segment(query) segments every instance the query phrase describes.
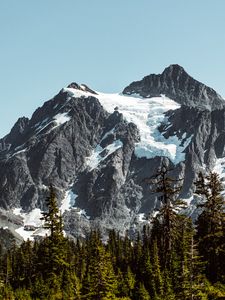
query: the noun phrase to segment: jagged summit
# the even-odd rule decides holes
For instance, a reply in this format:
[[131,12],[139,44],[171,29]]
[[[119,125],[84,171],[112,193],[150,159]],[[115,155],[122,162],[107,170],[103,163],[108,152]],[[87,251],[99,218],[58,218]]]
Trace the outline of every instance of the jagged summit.
[[70,88],[75,89],[91,93],[92,94],[97,95],[97,93],[86,85],[87,84],[82,84],[80,85],[75,82],[70,83],[67,87],[68,88]]
[[168,73],[166,74],[173,72],[185,72],[187,75],[187,73],[183,67],[178,64],[172,64],[170,65],[164,69],[163,73]]
[[134,94],[138,94],[143,97],[148,98],[159,96],[163,94],[181,104],[190,107],[196,107],[202,110],[206,109],[212,111],[210,110],[222,109],[225,105],[225,103],[223,99],[216,91],[202,83],[196,80],[187,73],[184,68],[177,64],[172,64],[163,71],[162,74],[152,74],[145,77],[142,80],[133,82],[127,87],[123,90],[123,94],[131,95]]

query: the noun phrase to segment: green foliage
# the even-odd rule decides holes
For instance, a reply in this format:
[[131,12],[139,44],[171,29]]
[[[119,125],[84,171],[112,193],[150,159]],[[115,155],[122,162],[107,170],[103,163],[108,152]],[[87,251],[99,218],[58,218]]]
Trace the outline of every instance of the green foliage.
[[211,172],[209,175],[204,177],[202,173],[200,173],[197,181],[196,182],[196,193],[203,197],[203,202],[199,206],[202,210],[202,211],[198,218],[197,223],[197,238],[199,242],[199,252],[203,259],[205,263],[206,267],[206,275],[209,280],[213,282],[217,282],[219,280],[224,280],[224,268],[225,266],[224,261],[225,260],[224,243],[225,211],[224,213],[225,202],[223,196],[221,195],[222,189],[223,191],[222,185],[217,174]]
[[137,288],[136,294],[135,295],[135,299],[140,300],[150,300],[150,296],[143,283],[140,282]]
[[115,291],[117,291],[117,285],[118,287],[117,279],[114,272],[112,263],[110,253],[106,251],[105,247],[102,244],[97,233],[95,231],[90,238],[90,254],[88,258],[89,262],[87,268],[87,272],[83,289],[84,291],[84,299],[115,299]]
[[163,268],[169,268],[171,265],[171,257],[178,229],[178,222],[179,218],[178,211],[184,207],[184,202],[178,199],[178,196],[181,189],[181,180],[172,179],[169,175],[169,171],[170,171],[166,165],[163,165],[156,175],[148,180],[151,185],[151,190],[157,194],[159,199],[161,202],[161,206],[158,211],[153,221],[153,236],[157,241],[160,249],[162,249],[160,258]]
[[221,186],[218,177],[212,173],[206,178],[201,174],[196,184],[197,188],[196,192],[206,200],[201,205],[202,211],[197,221],[197,228],[194,227],[190,218],[177,213],[176,209],[181,206],[175,198],[177,188],[174,187],[175,181],[168,178],[166,169],[159,181],[158,191],[164,189],[165,193],[159,213],[151,225],[143,228],[142,234],[138,234],[135,240],[131,240],[127,233],[124,238],[114,231],[110,232],[107,244],[103,243],[99,232],[93,231],[87,239],[71,241],[63,236],[63,224],[57,205],[56,196],[52,187],[46,203],[48,209],[43,215],[45,226],[51,234],[38,242],[27,241],[5,253],[0,252],[0,300],[32,299],[39,300],[130,300],[173,300],[177,299],[190,300],[210,300],[225,299],[225,234],[224,201],[220,194]]

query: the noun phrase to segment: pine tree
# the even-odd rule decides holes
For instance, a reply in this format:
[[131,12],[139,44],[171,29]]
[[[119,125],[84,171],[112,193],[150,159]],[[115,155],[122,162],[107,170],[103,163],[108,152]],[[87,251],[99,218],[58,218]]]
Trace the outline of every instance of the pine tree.
[[176,244],[176,255],[172,261],[175,266],[175,270],[173,270],[173,285],[175,288],[176,294],[182,299],[186,300],[190,300],[199,299],[196,295],[200,292],[204,291],[204,284],[205,278],[203,274],[204,272],[204,265],[201,261],[201,257],[198,255],[197,245],[194,240],[195,230],[193,226],[192,221],[190,218],[180,215],[180,224]]
[[[181,184],[179,183],[183,180],[172,179],[169,175],[169,168],[164,164],[157,174],[151,178],[146,180],[151,186],[151,190],[159,195],[159,199],[161,203],[161,206],[157,214],[153,220],[152,238],[157,240],[159,244],[159,249],[161,249],[160,257],[162,266],[162,268],[169,268],[171,264],[171,257],[172,249],[177,229],[177,220],[178,216],[177,212],[182,208],[184,208],[184,202],[178,199],[179,194],[181,189]],[[159,227],[156,229],[153,227],[155,226]]]
[[137,290],[135,296],[135,300],[150,300],[150,296],[143,283],[140,282],[137,287]]
[[163,281],[160,264],[160,260],[159,259],[157,242],[158,241],[154,240],[152,246],[153,244],[152,253],[152,264],[153,282],[153,292],[152,297],[155,297],[156,295],[160,298],[163,294]]
[[44,257],[44,261],[42,265],[42,272],[46,274],[46,278],[50,280],[49,276],[53,276],[54,280],[54,275],[58,275],[62,272],[64,268],[68,268],[68,264],[66,261],[66,249],[67,241],[63,234],[63,228],[62,217],[59,211],[54,190],[52,186],[50,186],[50,193],[46,200],[48,211],[43,213],[43,217],[40,219],[44,220],[44,228],[49,230],[50,234],[42,243],[42,247],[39,247],[39,258],[42,254]]
[[225,215],[224,210],[225,204],[224,199],[221,193],[223,189],[222,184],[217,173],[210,172],[210,174],[204,177],[201,172],[196,183],[196,194],[202,196],[203,202],[199,206],[202,211],[199,216],[196,223],[197,225],[197,238],[199,242],[199,252],[206,264],[206,275],[211,282],[215,282],[219,280],[223,280],[225,274],[224,269],[220,269],[222,264],[224,267],[224,233],[223,231],[225,219]]
[[62,217],[59,211],[58,204],[57,206],[56,196],[52,184],[49,189],[49,195],[46,200],[46,204],[48,209],[48,211],[41,214],[44,216],[40,219],[44,220],[44,228],[48,230],[50,230],[50,238],[53,242],[57,242],[63,238],[63,234]]
[[90,239],[90,249],[88,255],[89,264],[88,264],[86,276],[83,283],[83,299],[94,300],[101,300],[114,299],[117,291],[117,285],[118,287],[117,279],[114,272],[111,258],[110,253],[106,251],[100,240],[98,233],[94,232]]
[[133,296],[135,285],[136,281],[134,273],[131,270],[130,265],[129,267],[128,265],[127,270],[124,274],[119,270],[117,278],[118,278],[118,295],[122,296],[123,297],[128,297],[132,298]]

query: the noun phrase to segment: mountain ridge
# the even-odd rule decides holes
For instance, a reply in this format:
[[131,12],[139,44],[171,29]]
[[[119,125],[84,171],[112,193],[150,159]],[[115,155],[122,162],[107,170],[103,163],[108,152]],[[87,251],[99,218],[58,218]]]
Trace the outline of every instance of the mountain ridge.
[[202,83],[196,80],[187,73],[184,68],[177,64],[173,64],[168,67],[160,74],[154,74],[146,76],[142,80],[133,82],[123,90],[123,94],[133,95],[131,93],[136,93],[143,97],[155,97],[163,94],[181,104],[193,107],[197,107],[203,110],[206,109],[211,110],[222,109],[225,104],[224,100],[216,91]]
[[[66,231],[74,235],[83,234],[95,225],[106,231],[110,228],[116,228],[122,232],[136,227],[141,214],[150,214],[158,204],[157,195],[149,194],[149,187],[142,179],[152,176],[164,163],[172,169],[171,176],[184,179],[181,195],[185,200],[193,195],[195,177],[198,172],[213,169],[218,162],[220,166],[221,176],[224,176],[223,159],[225,155],[225,110],[222,98],[213,90],[193,79],[179,66],[168,67],[161,75],[148,75],[146,80],[130,84],[122,94],[105,94],[94,91],[85,85],[79,85],[73,82],[63,89],[52,99],[46,102],[34,112],[30,120],[24,117],[18,120],[8,135],[0,139],[0,206],[5,209],[22,208],[26,213],[36,208],[45,209],[45,199],[47,195],[47,185],[54,184],[59,204],[63,208]],[[161,93],[163,88],[168,90],[171,86],[172,99]],[[182,94],[180,81],[184,83]],[[193,104],[199,94],[200,99]],[[197,86],[191,91],[192,85]],[[202,106],[202,100],[207,101]],[[208,97],[204,96],[206,90]]]

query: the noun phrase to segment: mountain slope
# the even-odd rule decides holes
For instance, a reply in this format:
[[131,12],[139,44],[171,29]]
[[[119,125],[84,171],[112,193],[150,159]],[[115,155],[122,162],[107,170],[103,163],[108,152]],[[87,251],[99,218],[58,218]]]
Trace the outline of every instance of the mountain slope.
[[121,231],[134,228],[137,224],[143,213],[148,214],[158,205],[157,195],[150,193],[149,188],[144,179],[153,175],[162,164],[170,165],[173,169],[171,176],[184,178],[181,196],[188,199],[192,194],[194,178],[199,170],[211,169],[219,163],[222,175],[225,140],[225,115],[224,100],[214,91],[190,77],[181,66],[171,65],[160,75],[150,75],[124,89],[123,94],[105,94],[93,91],[85,85],[71,84],[52,99],[36,110],[30,120],[26,118],[20,118],[7,136],[0,140],[0,206],[5,209],[22,208],[27,213],[37,207],[44,210],[48,184],[52,184],[56,187],[57,197],[66,221],[65,229],[72,234],[84,234],[93,226],[98,226],[102,229],[115,228]]
[[123,93],[128,95],[137,94],[145,98],[157,97],[163,94],[181,104],[191,107],[196,107],[203,110],[207,109],[210,110],[220,109],[224,108],[224,102],[221,96],[217,93],[211,88],[199,82],[190,76],[181,66],[177,65],[171,65],[165,69],[162,74],[156,75],[152,74],[143,78],[142,80],[134,82],[124,89]]

